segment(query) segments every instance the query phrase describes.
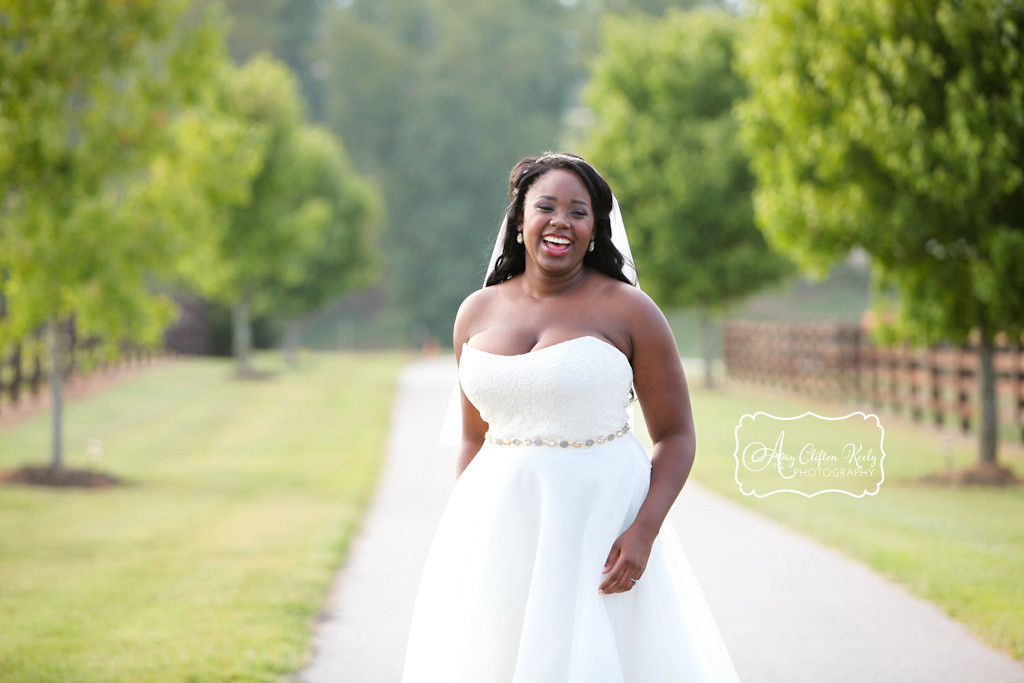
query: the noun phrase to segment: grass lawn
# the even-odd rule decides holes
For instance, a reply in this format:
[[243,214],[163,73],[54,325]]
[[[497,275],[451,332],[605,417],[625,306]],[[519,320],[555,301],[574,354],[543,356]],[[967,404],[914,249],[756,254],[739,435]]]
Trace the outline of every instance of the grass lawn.
[[[311,355],[297,371],[286,371],[268,356],[259,367],[274,371],[267,380],[237,381],[229,361],[192,360],[169,362],[68,407],[66,418],[67,465],[87,467],[86,444],[90,438],[104,442],[101,469],[134,482],[130,486],[88,490],[50,490],[14,485],[0,486],[0,681],[273,681],[303,666],[314,620],[349,540],[373,491],[381,461],[397,372],[405,358],[398,354]],[[48,418],[41,416],[0,432],[0,471],[43,462],[48,448]]]
[[[692,392],[699,446],[693,477],[711,489],[805,533],[860,560],[941,607],[986,642],[1024,661],[1024,488],[960,488],[916,483],[914,479],[946,469],[942,436],[938,431],[879,414],[885,433],[884,481],[878,495],[855,498],[839,493],[826,493],[810,498],[791,493],[778,493],[762,498],[741,495],[734,479],[735,428],[742,415],[761,411],[787,418],[809,411],[834,418],[859,410],[871,414],[869,407],[841,405],[734,384],[712,391],[702,389],[694,378]],[[974,444],[970,438],[956,437],[948,447],[954,468],[966,467],[975,461]],[[1024,477],[1024,456],[1019,445],[1003,449],[1002,462]],[[845,425],[854,440],[868,437]]]

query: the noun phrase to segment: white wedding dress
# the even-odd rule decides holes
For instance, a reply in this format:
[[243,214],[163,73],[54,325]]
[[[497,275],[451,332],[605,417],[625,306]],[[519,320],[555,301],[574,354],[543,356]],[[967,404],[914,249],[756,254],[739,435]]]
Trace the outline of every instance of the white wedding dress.
[[648,490],[651,464],[638,440],[624,428],[633,373],[626,357],[612,345],[589,335],[517,356],[494,355],[465,345],[458,374],[464,391],[489,426],[488,440],[457,482],[440,521],[421,580],[411,627],[403,683],[670,683],[739,680],[717,628],[671,528],[666,525],[655,544],[645,574],[630,592],[608,595],[599,594],[603,566],[613,542],[631,524]]

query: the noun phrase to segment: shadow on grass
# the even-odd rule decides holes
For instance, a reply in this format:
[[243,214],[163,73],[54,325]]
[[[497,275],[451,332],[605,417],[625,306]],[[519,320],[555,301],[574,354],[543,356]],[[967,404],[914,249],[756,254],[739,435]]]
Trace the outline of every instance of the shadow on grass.
[[236,370],[234,374],[235,379],[243,381],[267,381],[275,379],[281,374],[278,370],[250,369],[245,371]]
[[131,485],[130,481],[105,473],[94,470],[67,468],[55,468],[48,466],[24,466],[16,470],[8,472],[0,472],[0,483],[60,488],[102,488]]
[[903,480],[904,482],[913,485],[950,486],[1003,487],[1018,486],[1024,482],[1014,474],[1013,470],[997,465],[976,465],[968,468],[935,473],[916,478]]

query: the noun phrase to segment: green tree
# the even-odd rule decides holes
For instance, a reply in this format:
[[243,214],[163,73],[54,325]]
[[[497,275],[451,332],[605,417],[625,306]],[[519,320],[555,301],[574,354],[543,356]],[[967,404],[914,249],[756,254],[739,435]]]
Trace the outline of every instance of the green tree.
[[859,244],[871,255],[876,286],[899,291],[901,316],[896,332],[920,341],[964,341],[973,330],[979,338],[982,422],[978,464],[995,465],[997,458],[995,385],[992,358],[993,344],[998,331],[1018,338],[1024,325],[1024,101],[1024,2],[1000,0],[920,0],[902,3],[881,3],[868,0],[767,0],[761,3],[741,55],[741,69],[751,87],[750,99],[742,106],[743,136],[751,152],[759,185],[755,200],[758,222],[771,240],[810,270],[819,272]]
[[584,70],[579,55],[580,36],[572,22],[574,10],[558,2],[498,3],[478,0],[432,1],[397,0],[387,3],[357,0],[327,9],[316,57],[329,66],[329,93],[325,106],[329,123],[348,142],[354,161],[380,179],[385,194],[389,218],[384,235],[387,283],[392,300],[425,335],[446,339],[460,300],[481,283],[489,246],[501,217],[508,169],[522,156],[558,146],[563,114],[572,102]]
[[[223,109],[243,123],[257,140],[257,168],[244,202],[232,208],[227,219],[214,238],[209,267],[194,273],[193,280],[204,295],[233,307],[233,345],[240,375],[251,374],[251,313],[273,314],[283,302],[294,312],[296,297],[304,291],[308,299],[312,287],[336,290],[364,266],[326,275],[317,269],[337,267],[368,258],[369,226],[366,216],[373,201],[364,181],[349,171],[336,144],[327,139],[324,131],[310,129],[302,123],[303,105],[295,78],[287,67],[264,53],[242,67],[226,69]],[[333,247],[347,250],[343,254],[326,253]],[[310,279],[315,275],[325,278],[320,283]]]
[[234,21],[230,44],[237,60],[269,49],[298,73],[314,119],[326,121],[345,142],[354,162],[381,183],[388,205],[384,265],[392,301],[423,334],[446,337],[460,299],[479,284],[487,251],[504,200],[503,185],[509,168],[524,155],[556,147],[577,130],[578,90],[586,76],[585,62],[599,49],[597,17],[611,13],[642,12],[660,15],[666,8],[718,3],[698,0],[530,0],[520,3],[477,0],[353,0],[331,3],[320,0],[225,0]]
[[639,17],[604,22],[603,52],[594,64],[592,80],[585,95],[595,117],[587,146],[589,158],[606,174],[617,194],[629,228],[632,251],[645,289],[663,305],[698,308],[704,327],[705,382],[712,384],[710,322],[726,306],[779,279],[786,272],[788,263],[768,249],[753,220],[753,177],[737,138],[738,125],[732,107],[746,92],[742,80],[731,68],[740,20],[722,10],[696,10],[688,12],[670,12],[662,19]]
[[191,192],[189,185],[159,190],[152,184],[161,153],[177,135],[176,117],[185,105],[196,102],[202,85],[219,59],[217,31],[206,21],[186,31],[179,23],[180,5],[153,0],[128,3],[101,3],[71,0],[61,3],[4,2],[0,8],[0,263],[8,309],[0,327],[0,349],[44,323],[48,328],[53,417],[52,467],[62,467],[62,368],[65,353],[57,322],[73,314],[81,336],[98,335],[112,346],[127,338],[155,342],[173,310],[169,302],[153,295],[147,284],[150,276],[168,273],[176,262],[176,249],[189,241],[177,231],[181,224],[155,220],[169,215],[176,194]]
[[641,14],[652,16],[663,16],[667,13],[677,10],[689,10],[699,8],[724,7],[731,3],[718,0],[580,0],[580,5],[606,17],[613,14],[631,14],[635,16]]
[[284,347],[289,360],[293,364],[305,316],[316,311],[342,293],[365,286],[374,281],[378,272],[379,258],[375,232],[381,218],[381,204],[376,188],[356,174],[346,153],[329,131],[319,127],[304,127],[298,133],[297,143],[302,149],[301,155],[313,171],[310,192],[325,202],[328,217],[321,223],[316,247],[304,255],[303,280],[292,284],[277,282],[266,283],[273,302],[273,313],[286,319]]
[[303,97],[314,120],[321,118],[321,81],[317,75],[317,65],[311,61],[310,46],[314,44],[324,8],[328,3],[324,0],[193,0],[193,12],[198,13],[212,5],[223,5],[231,19],[228,43],[232,57],[236,63],[243,63],[263,52],[270,52],[287,65],[298,78]]

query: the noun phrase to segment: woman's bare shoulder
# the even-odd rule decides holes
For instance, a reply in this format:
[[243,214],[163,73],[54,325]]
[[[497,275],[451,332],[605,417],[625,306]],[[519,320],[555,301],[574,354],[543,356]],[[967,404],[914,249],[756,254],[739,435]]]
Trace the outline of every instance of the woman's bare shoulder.
[[647,353],[654,349],[675,349],[675,342],[666,316],[650,296],[637,287],[609,277],[602,284],[599,294],[602,310],[617,321],[625,342],[631,350],[630,357],[634,356],[636,352]]
[[459,308],[457,315],[457,319],[462,318],[472,319],[480,315],[495,303],[496,299],[501,295],[502,289],[508,284],[507,282],[482,288],[474,291],[465,298]]
[[457,348],[475,333],[476,329],[482,325],[490,311],[495,305],[498,297],[502,296],[502,288],[506,286],[508,282],[482,288],[474,291],[464,299],[457,312],[453,338]]
[[604,275],[599,295],[608,306],[612,306],[617,314],[632,322],[652,321],[664,317],[660,309],[652,299],[638,287]]

